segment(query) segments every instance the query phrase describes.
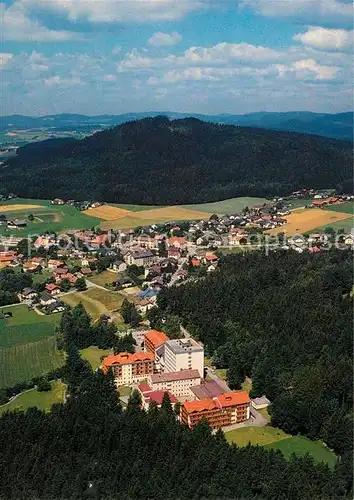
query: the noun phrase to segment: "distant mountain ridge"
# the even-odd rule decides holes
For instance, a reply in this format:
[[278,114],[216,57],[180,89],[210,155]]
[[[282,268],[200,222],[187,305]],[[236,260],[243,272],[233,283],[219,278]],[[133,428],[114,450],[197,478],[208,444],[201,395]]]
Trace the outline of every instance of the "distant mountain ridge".
[[181,119],[190,117],[214,123],[228,124],[286,131],[290,131],[346,140],[353,140],[353,119],[354,115],[352,111],[334,114],[308,112],[304,111],[284,112],[258,112],[241,115],[226,114],[208,115],[193,113],[183,113],[167,111],[163,112],[150,112],[128,113],[117,115],[102,115],[92,116],[77,114],[60,114],[35,117],[20,115],[12,115],[0,117],[0,131],[4,132],[19,129],[53,128],[59,130],[65,129],[69,130],[91,128],[107,128],[134,120],[162,115],[167,116],[171,119]]
[[165,205],[210,202],[240,196],[258,196],[263,197],[286,194],[296,189],[309,188],[341,187],[344,191],[352,190],[352,146],[350,142],[309,135],[203,122],[194,118],[170,120],[166,115],[123,123],[113,128],[99,132],[82,140],[70,139],[51,140],[28,144],[20,148],[17,155],[0,167],[0,185],[5,194],[16,193],[22,197],[50,199],[57,197],[80,200],[101,200],[109,202],[157,205]]

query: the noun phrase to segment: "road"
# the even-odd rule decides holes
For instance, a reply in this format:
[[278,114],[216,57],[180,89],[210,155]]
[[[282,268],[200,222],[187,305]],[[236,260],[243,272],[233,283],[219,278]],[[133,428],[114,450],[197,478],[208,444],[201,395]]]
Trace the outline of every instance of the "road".
[[170,281],[167,286],[170,287],[177,283],[179,280],[178,271],[182,270],[183,266],[187,261],[187,257],[183,257],[185,258],[182,258],[175,272],[172,276]]

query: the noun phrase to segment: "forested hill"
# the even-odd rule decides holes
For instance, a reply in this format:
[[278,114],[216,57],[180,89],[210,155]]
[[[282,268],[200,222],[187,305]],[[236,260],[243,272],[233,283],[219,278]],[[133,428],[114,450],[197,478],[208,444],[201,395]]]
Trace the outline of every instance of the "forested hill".
[[246,195],[263,196],[282,194],[305,187],[326,188],[341,185],[346,191],[352,188],[352,148],[349,142],[285,132],[279,132],[208,123],[192,118],[171,121],[166,117],[159,116],[126,123],[79,141],[65,140],[27,145],[19,150],[18,155],[0,169],[0,185],[8,192],[15,192],[23,197],[40,198],[60,197],[78,199],[96,199],[114,202],[157,204],[199,203]]
[[312,134],[351,141],[353,137],[353,111],[332,114],[328,113],[318,113],[303,111],[277,112],[255,112],[241,115],[229,114],[207,115],[166,111],[162,112],[151,111],[149,112],[127,113],[116,115],[105,115],[91,116],[76,114],[61,114],[32,117],[20,115],[3,116],[0,123],[0,131],[14,131],[20,129],[38,129],[65,130],[81,130],[94,128],[98,129],[116,126],[129,121],[156,116],[163,114],[172,119],[180,119],[192,116],[201,120],[216,123],[258,127],[263,128]]
[[321,439],[342,456],[352,453],[353,407],[352,353],[353,349],[352,326],[352,252],[332,249],[314,256],[292,252],[271,252],[268,256],[261,252],[252,252],[224,257],[215,273],[202,280],[171,288],[159,294],[158,301],[160,308],[149,312],[153,328],[158,328],[167,315],[177,315],[191,334],[202,341],[208,355],[213,357],[213,363],[220,368],[228,368],[228,382],[232,387],[239,388],[246,375],[252,378],[253,397],[266,394],[271,401],[272,424],[292,434],[302,433],[313,439]]

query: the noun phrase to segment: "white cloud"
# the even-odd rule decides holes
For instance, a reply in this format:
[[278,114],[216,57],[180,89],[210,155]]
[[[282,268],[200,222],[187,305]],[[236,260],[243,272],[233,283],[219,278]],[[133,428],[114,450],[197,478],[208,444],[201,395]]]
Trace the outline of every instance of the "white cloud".
[[241,6],[253,8],[256,12],[264,16],[271,17],[292,17],[303,20],[309,23],[317,23],[324,20],[333,23],[351,21],[353,14],[352,3],[339,0],[242,0]]
[[318,64],[314,59],[306,59],[300,60],[294,62],[289,65],[276,65],[280,77],[283,77],[290,73],[294,73],[297,79],[302,80],[324,80],[326,81],[333,80],[336,76],[339,70],[338,67],[322,65]]
[[341,50],[350,49],[353,44],[353,30],[335,29],[328,29],[321,27],[315,27],[311,26],[305,33],[296,34],[293,39],[302,43],[305,45],[311,46],[317,49],[337,49]]
[[281,53],[271,48],[260,46],[256,46],[244,43],[239,44],[223,42],[209,48],[199,47],[191,47],[184,51],[183,55],[177,55],[171,54],[165,57],[152,58],[140,53],[136,48],[126,54],[125,58],[117,65],[117,71],[122,72],[143,69],[150,69],[160,67],[195,65],[226,64],[239,61],[239,62],[246,61],[253,63],[257,63],[276,60],[281,56]]
[[81,79],[77,77],[69,78],[63,78],[57,75],[53,76],[46,79],[44,79],[44,84],[47,86],[67,86],[78,85],[82,84],[82,83]]
[[182,37],[178,32],[174,31],[170,34],[159,31],[153,34],[148,40],[148,44],[156,47],[165,46],[171,46],[179,43],[182,39]]
[[21,0],[27,7],[54,11],[65,15],[70,21],[75,22],[80,20],[84,20],[95,23],[109,23],[133,21],[140,22],[163,21],[169,21],[182,18],[187,13],[200,10],[207,7],[212,4],[212,0],[120,0]]
[[103,80],[107,82],[112,82],[117,80],[116,76],[112,74],[106,74],[105,76],[104,74]]
[[0,68],[1,68],[7,65],[8,62],[13,58],[13,54],[11,53],[0,53]]
[[25,6],[23,2],[20,0],[7,7],[4,3],[0,3],[1,33],[2,40],[27,41],[54,42],[74,40],[82,37],[79,34],[62,30],[52,30],[40,25],[38,21],[30,18]]

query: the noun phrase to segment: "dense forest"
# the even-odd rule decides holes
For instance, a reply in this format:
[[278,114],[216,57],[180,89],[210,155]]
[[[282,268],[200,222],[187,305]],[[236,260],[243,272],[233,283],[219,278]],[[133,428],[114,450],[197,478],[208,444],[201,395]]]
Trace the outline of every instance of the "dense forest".
[[111,375],[105,375],[99,370],[94,373],[86,361],[81,360],[77,346],[81,319],[85,321],[83,308],[77,308],[64,314],[60,329],[67,356],[62,376],[68,386],[66,403],[55,405],[49,414],[33,408],[25,412],[5,413],[0,419],[0,500],[49,500],[70,499],[135,500],[139,499],[164,500],[230,499],[249,500],[313,500],[348,499],[352,497],[350,486],[351,472],[344,457],[332,471],[324,464],[315,464],[310,457],[293,457],[287,462],[279,452],[250,446],[243,448],[228,445],[221,430],[214,435],[204,421],[191,431],[176,420],[174,411],[166,394],[160,411],[153,403],[147,412],[141,409],[139,394],[134,390],[125,410],[119,405],[117,392]]
[[6,194],[14,192],[22,197],[43,198],[95,199],[113,202],[148,204],[171,204],[208,202],[239,196],[270,196],[287,193],[296,189],[312,187],[317,188],[337,187],[346,191],[352,190],[352,144],[348,142],[298,134],[207,123],[191,118],[170,121],[167,117],[160,116],[122,124],[112,129],[97,133],[82,140],[59,140],[30,144],[20,148],[17,155],[0,168],[0,185]]
[[341,455],[351,454],[353,422],[352,406],[353,402],[352,360],[352,255],[350,251],[332,250],[314,255],[291,252],[274,252],[267,256],[261,252],[252,252],[224,257],[217,272],[197,282],[171,288],[159,295],[158,301],[160,308],[149,313],[155,327],[168,315],[178,315],[187,329],[204,343],[207,352],[218,367],[228,368],[229,384],[238,387],[246,375],[253,380],[253,396],[266,395],[272,402],[271,408],[272,424],[294,434],[300,433],[312,439],[321,439]]

